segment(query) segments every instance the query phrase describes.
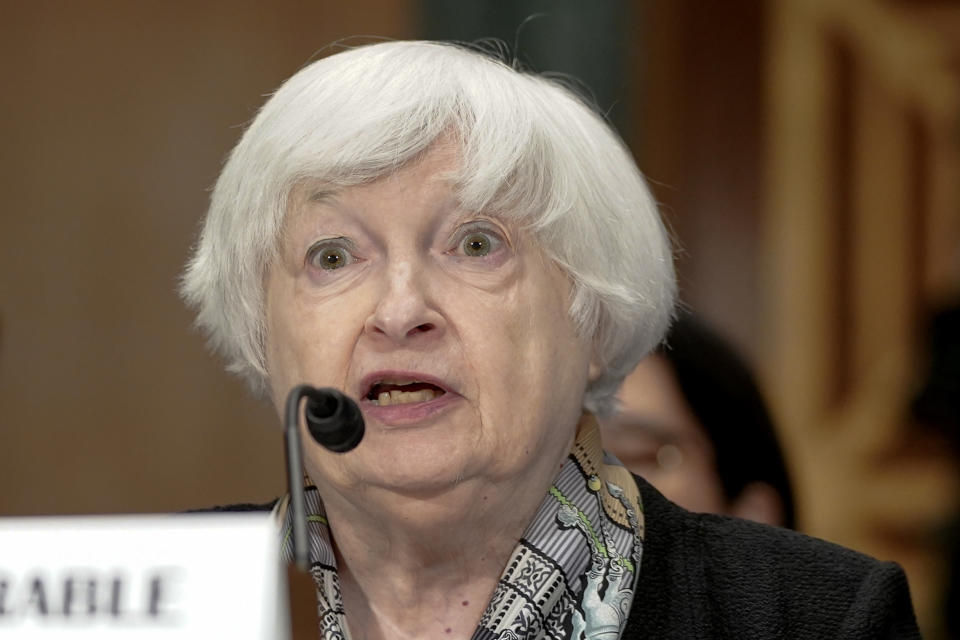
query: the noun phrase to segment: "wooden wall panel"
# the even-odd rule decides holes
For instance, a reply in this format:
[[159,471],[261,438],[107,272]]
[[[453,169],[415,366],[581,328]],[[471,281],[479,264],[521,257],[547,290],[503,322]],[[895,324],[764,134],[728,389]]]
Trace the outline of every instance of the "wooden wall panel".
[[677,268],[682,299],[717,326],[752,361],[760,357],[759,284],[758,254],[763,107],[762,102],[763,26],[766,3],[748,0],[710,4],[693,0],[644,0],[637,11],[639,42],[646,45],[634,51],[636,57],[627,68],[642,76],[641,93],[635,100],[638,105],[639,134],[630,143],[678,243]]
[[256,400],[208,354],[174,288],[222,161],[267,94],[332,41],[358,34],[402,37],[411,35],[410,3],[379,0],[262,3],[249,0],[203,2],[31,1],[4,2],[0,10],[0,74],[4,79],[0,113],[4,136],[0,151],[0,175],[4,185],[0,232],[0,317],[3,329],[0,369],[0,515],[21,514],[165,511],[229,502],[271,499],[283,487],[281,435],[271,408]]
[[904,105],[890,97],[873,77],[865,72],[854,75],[854,120],[852,166],[847,178],[853,189],[853,229],[849,245],[843,249],[851,253],[851,286],[849,292],[853,305],[853,326],[849,337],[854,385],[867,378],[891,345],[908,345],[912,339],[913,298],[909,292],[911,267],[909,259],[911,231],[917,220],[910,214],[914,203],[910,202],[911,156],[909,145],[909,123]]
[[929,7],[868,0],[780,0],[773,3],[768,29],[771,50],[767,76],[769,110],[766,205],[764,211],[765,316],[771,328],[766,375],[778,418],[786,436],[800,490],[801,526],[806,531],[904,565],[926,637],[940,637],[940,584],[943,577],[942,551],[931,542],[960,506],[960,472],[946,442],[914,425],[908,409],[919,378],[926,318],[938,303],[956,299],[960,290],[960,171],[960,42],[943,23],[960,25],[960,9],[941,6],[937,27],[926,16]]

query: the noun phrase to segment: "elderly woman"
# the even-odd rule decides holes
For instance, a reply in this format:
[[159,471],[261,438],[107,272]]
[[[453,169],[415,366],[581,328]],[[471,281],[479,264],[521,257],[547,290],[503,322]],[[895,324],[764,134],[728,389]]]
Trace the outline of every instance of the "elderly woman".
[[233,151],[217,183],[199,243],[182,288],[214,346],[234,370],[282,411],[288,390],[301,383],[336,388],[357,399],[367,425],[361,445],[340,455],[311,444],[306,451],[312,572],[316,582],[322,638],[406,638],[875,637],[909,637],[916,634],[905,580],[899,569],[786,531],[682,511],[602,452],[595,416],[608,412],[623,377],[661,340],[671,317],[675,288],[669,243],[652,199],[628,151],[600,116],[567,88],[462,47],[426,42],[392,42],[346,50],[303,68],[269,99]]

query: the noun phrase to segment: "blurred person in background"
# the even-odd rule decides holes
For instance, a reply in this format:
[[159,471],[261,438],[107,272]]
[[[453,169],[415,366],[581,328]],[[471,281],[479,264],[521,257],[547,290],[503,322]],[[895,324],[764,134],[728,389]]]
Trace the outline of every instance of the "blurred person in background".
[[770,414],[759,389],[746,363],[722,337],[688,312],[682,312],[672,327],[663,346],[642,361],[626,379],[618,394],[619,412],[602,422],[604,446],[634,472],[650,481],[669,499],[691,511],[725,514],[779,526],[794,527],[794,507],[789,477]]

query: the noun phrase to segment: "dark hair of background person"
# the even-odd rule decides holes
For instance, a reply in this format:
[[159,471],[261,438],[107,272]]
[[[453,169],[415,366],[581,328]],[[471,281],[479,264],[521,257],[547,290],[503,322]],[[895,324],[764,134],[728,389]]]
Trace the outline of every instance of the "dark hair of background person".
[[795,524],[793,495],[785,461],[769,411],[754,378],[746,364],[723,339],[688,313],[681,312],[659,352],[670,364],[684,398],[714,447],[717,472],[728,500],[734,501],[751,482],[764,482],[774,488],[782,500],[784,527],[793,528]]
[[911,406],[912,414],[920,423],[944,433],[960,453],[960,302],[935,311],[929,323],[926,348],[927,369],[923,380]]
[[[910,408],[912,416],[921,427],[935,431],[945,436],[954,449],[955,455],[960,456],[960,300],[936,311],[930,319],[926,337],[925,354],[927,359],[926,370]],[[948,566],[941,607],[945,614],[947,637],[960,638],[960,513],[956,513],[944,536],[944,555]]]

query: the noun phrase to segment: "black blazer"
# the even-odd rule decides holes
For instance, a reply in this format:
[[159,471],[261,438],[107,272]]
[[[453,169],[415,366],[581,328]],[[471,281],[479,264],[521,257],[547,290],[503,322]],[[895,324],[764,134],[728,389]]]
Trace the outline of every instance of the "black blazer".
[[647,521],[638,590],[622,640],[671,638],[748,640],[753,639],[901,639],[920,638],[905,576],[897,564],[881,562],[854,551],[790,531],[727,517],[688,512],[667,500],[645,480],[637,477]]
[[[622,640],[699,639],[762,640],[894,640],[920,638],[905,576],[897,564],[877,560],[842,547],[787,530],[722,516],[691,513],[668,501],[644,479],[637,477],[646,519],[646,527],[639,585]],[[246,504],[213,508],[217,511],[269,510],[274,502],[262,505]]]

